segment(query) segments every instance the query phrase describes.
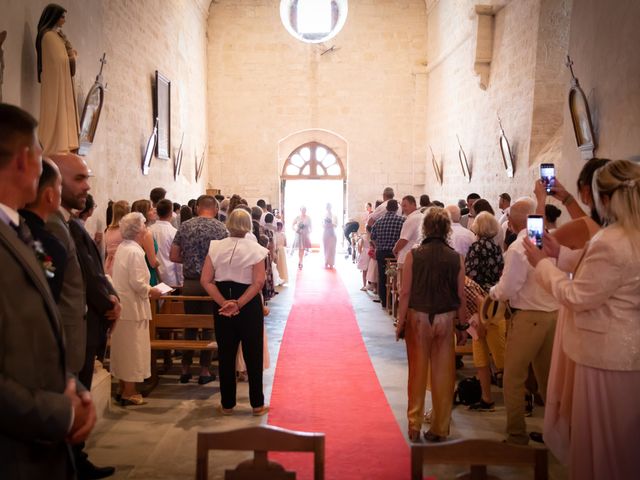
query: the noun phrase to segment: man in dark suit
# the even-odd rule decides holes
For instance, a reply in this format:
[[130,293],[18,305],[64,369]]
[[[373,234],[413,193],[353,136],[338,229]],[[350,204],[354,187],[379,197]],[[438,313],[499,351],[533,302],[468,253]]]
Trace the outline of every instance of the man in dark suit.
[[[67,298],[67,312],[73,316],[68,323],[63,315],[65,334],[74,339],[73,349],[81,363],[73,365],[72,371],[78,374],[79,381],[89,389],[91,385],[96,349],[100,342],[101,331],[105,329],[107,320],[116,320],[120,312],[120,304],[113,288],[105,276],[100,256],[95,244],[80,222],[70,214],[72,210],[83,210],[90,187],[88,181],[90,175],[88,167],[82,158],[77,155],[69,154],[52,155],[52,159],[60,170],[62,180],[61,209],[49,218],[48,225],[65,245],[69,254],[75,256],[68,263],[71,269],[66,271],[61,300],[67,292],[74,291],[80,284],[82,288],[81,296],[82,302],[81,309],[77,308],[78,298]],[[114,474],[114,467],[98,467],[92,464],[83,450],[84,444],[74,446],[74,452],[79,480],[104,478]],[[78,322],[78,315],[82,315],[82,329]]]
[[61,194],[61,176],[57,166],[44,157],[42,164],[43,169],[39,181],[36,201],[30,203],[23,209],[19,210],[33,236],[34,240],[41,243],[44,250],[51,259],[50,266],[45,274],[54,298],[58,302],[64,279],[64,270],[67,258],[65,249],[58,239],[45,228],[45,222],[49,216],[60,208]]
[[45,278],[42,260],[44,253],[34,242],[28,229],[18,214],[18,210],[36,199],[38,181],[42,168],[41,151],[35,130],[37,123],[33,117],[17,107],[0,103],[0,263],[3,271],[0,277],[0,426],[0,479],[69,479],[74,477],[74,470],[68,444],[84,441],[95,424],[95,410],[90,395],[66,375],[64,338],[58,311]]
[[96,244],[81,222],[73,217],[69,222],[69,230],[76,246],[78,257],[84,280],[87,305],[87,334],[85,363],[79,374],[79,380],[90,390],[98,344],[102,343],[108,329],[112,323],[119,317],[120,309],[120,304],[115,290],[105,275],[102,260]]

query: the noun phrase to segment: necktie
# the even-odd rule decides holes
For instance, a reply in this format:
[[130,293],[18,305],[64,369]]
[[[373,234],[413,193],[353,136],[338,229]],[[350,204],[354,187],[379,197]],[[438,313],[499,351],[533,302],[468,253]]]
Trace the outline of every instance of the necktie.
[[30,230],[22,217],[20,217],[19,225],[14,224],[16,223],[11,222],[11,226],[16,232],[20,240],[28,246],[33,248],[34,244],[34,240]]

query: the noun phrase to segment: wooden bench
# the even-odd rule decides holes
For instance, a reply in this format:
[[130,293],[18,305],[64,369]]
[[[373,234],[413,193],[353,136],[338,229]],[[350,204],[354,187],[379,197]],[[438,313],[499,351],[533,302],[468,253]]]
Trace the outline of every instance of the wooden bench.
[[548,454],[546,449],[507,444],[491,440],[471,439],[469,440],[458,440],[435,444],[411,445],[411,480],[419,480],[423,479],[423,465],[465,465],[470,466],[470,472],[457,478],[469,480],[482,480],[495,479],[498,477],[487,475],[487,465],[495,465],[519,467],[533,467],[535,480],[548,480]]
[[319,433],[292,431],[269,425],[256,426],[223,432],[198,432],[197,439],[197,451],[196,480],[206,480],[208,476],[209,464],[208,455],[210,450],[254,450],[254,458],[243,462],[234,470],[226,470],[224,474],[224,480],[295,480],[297,474],[285,470],[280,464],[268,460],[268,451],[285,452],[313,452],[313,480],[324,480],[325,433]]
[[152,319],[149,325],[151,352],[151,370],[150,391],[158,385],[157,360],[157,350],[217,350],[217,344],[212,340],[187,340],[183,338],[158,339],[158,329],[168,329],[179,332],[187,328],[205,329],[214,329],[213,314],[186,314],[184,310],[184,301],[212,302],[211,297],[175,295],[167,295],[155,301],[151,301]]

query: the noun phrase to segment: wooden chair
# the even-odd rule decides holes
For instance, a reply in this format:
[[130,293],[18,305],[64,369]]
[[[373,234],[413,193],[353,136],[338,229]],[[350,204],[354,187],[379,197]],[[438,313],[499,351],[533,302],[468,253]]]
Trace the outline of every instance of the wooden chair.
[[225,470],[225,480],[295,480],[295,472],[288,472],[278,463],[268,461],[267,451],[314,452],[314,480],[324,480],[324,455],[325,437],[324,433],[314,433],[294,431],[267,425],[262,425],[255,427],[244,428],[223,432],[199,432],[197,439],[197,455],[196,480],[206,480],[208,476],[208,450],[254,450],[254,458],[240,463],[234,470]]
[[487,476],[487,465],[520,466],[533,466],[535,480],[548,480],[548,454],[547,449],[513,445],[491,440],[473,439],[475,440],[458,440],[439,444],[421,445],[411,445],[411,480],[419,480],[423,478],[423,464],[471,465],[470,473],[458,478],[473,480],[484,480],[498,478],[493,476]]
[[162,296],[158,301],[151,301],[152,319],[149,323],[149,328],[151,348],[151,376],[149,392],[159,383],[156,362],[156,351],[161,350],[217,350],[217,344],[210,340],[190,340],[173,338],[169,339],[159,339],[157,333],[158,328],[170,329],[176,331],[182,331],[186,328],[204,328],[213,329],[213,314],[184,314],[184,301],[212,301],[211,297],[175,295]]

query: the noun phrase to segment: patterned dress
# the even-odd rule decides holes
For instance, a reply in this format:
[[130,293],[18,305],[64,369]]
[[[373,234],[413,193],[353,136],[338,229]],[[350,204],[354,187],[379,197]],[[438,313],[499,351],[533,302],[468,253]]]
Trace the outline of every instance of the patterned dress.
[[465,259],[465,271],[466,275],[482,287],[486,292],[499,281],[504,266],[504,262],[502,252],[499,246],[494,243],[493,239],[485,238],[480,238],[470,246],[469,250]]

